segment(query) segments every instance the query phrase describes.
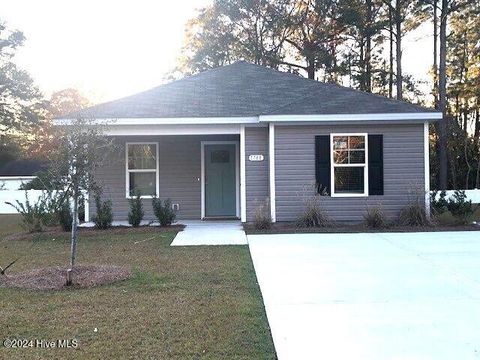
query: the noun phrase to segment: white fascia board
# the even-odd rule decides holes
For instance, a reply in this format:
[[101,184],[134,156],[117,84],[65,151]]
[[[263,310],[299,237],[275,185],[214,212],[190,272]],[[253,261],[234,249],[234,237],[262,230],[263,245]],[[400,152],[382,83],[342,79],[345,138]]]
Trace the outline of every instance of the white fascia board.
[[[219,124],[256,124],[260,121],[257,116],[252,117],[219,117],[197,118],[193,117],[173,118],[98,118],[88,122],[91,125],[106,125],[111,126],[134,125],[196,125]],[[76,121],[76,119],[54,119],[54,125],[70,125]]]
[[442,119],[443,114],[440,112],[426,112],[422,113],[386,113],[364,114],[338,114],[316,115],[263,115],[259,116],[259,122],[315,122],[332,121],[336,122],[351,121],[381,121],[404,120],[422,120],[424,121],[429,120],[433,121],[434,120]]
[[36,178],[36,176],[20,176],[14,175],[16,176],[0,176],[0,180],[31,180]]
[[224,124],[186,125],[138,125],[137,126],[131,125],[112,126],[110,125],[104,126],[101,130],[104,135],[111,136],[131,136],[176,135],[207,135],[240,134],[240,129],[241,125],[237,124]]

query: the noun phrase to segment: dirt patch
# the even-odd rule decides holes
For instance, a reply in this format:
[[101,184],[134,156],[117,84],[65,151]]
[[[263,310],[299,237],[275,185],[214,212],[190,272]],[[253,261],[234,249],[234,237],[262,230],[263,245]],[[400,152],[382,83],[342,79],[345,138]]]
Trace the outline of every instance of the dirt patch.
[[64,267],[50,267],[32,270],[28,272],[0,276],[0,286],[32,290],[55,290],[75,288],[87,288],[112,283],[130,278],[132,275],[131,269],[123,266],[105,265],[79,265],[74,267],[72,274],[73,285],[69,287],[65,286],[67,269]]
[[[154,226],[141,226],[136,228],[124,226],[113,227],[105,230],[101,230],[94,228],[78,228],[79,235],[83,237],[90,237],[110,235],[136,234],[151,233],[159,233],[175,231],[181,231],[186,227],[183,225],[173,225],[164,227]],[[64,232],[59,226],[54,228],[49,228],[45,231],[37,233],[33,233],[23,232],[5,236],[4,240],[30,240],[38,238],[40,236],[44,237],[53,236],[69,235],[69,232]]]

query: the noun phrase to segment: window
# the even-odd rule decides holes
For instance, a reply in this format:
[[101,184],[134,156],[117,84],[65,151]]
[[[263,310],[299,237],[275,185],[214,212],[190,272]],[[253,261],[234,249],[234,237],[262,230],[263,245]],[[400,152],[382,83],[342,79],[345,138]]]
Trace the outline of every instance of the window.
[[138,192],[140,192],[141,196],[148,198],[154,196],[158,196],[158,147],[157,143],[126,143],[126,194],[127,198],[133,196]]
[[230,160],[230,156],[229,151],[221,150],[216,150],[211,152],[211,163],[228,163]]
[[367,134],[331,134],[331,142],[332,146],[331,153],[332,165],[331,172],[332,196],[368,196],[368,154],[366,150],[369,147],[367,143],[368,139]]

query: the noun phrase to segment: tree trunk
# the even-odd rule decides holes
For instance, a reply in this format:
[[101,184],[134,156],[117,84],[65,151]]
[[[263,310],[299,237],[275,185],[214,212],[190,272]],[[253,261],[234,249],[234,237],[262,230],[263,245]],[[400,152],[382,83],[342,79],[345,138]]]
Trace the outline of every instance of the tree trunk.
[[390,6],[389,9],[389,89],[388,87],[389,98],[393,98],[393,73],[394,75],[393,66],[394,62],[393,51],[394,36],[393,31],[393,21],[392,10]]
[[313,59],[309,59],[308,61],[307,59],[307,70],[308,78],[311,79],[315,79],[315,62]]
[[434,29],[433,34],[433,86],[434,106],[437,110],[439,105],[438,102],[438,48],[437,50],[438,44],[438,13],[437,15],[438,9],[438,0],[433,0],[433,25]]
[[367,9],[366,14],[367,14],[366,29],[366,40],[365,63],[365,90],[368,92],[372,92],[371,77],[371,53],[372,29],[371,31],[372,23],[372,0],[366,0],[366,5]]
[[446,44],[447,38],[446,34],[447,28],[448,4],[448,0],[442,0],[441,16],[440,21],[440,48],[439,71],[439,109],[443,114],[443,118],[439,124],[439,184],[440,190],[446,190],[447,186],[447,165],[448,161],[447,156],[447,148],[448,144],[447,135],[447,110],[446,87]]
[[464,143],[464,152],[465,160],[467,167],[467,172],[465,178],[465,185],[464,189],[467,190],[469,189],[470,177],[471,170],[472,170],[468,155],[468,146],[469,138],[467,133],[465,133],[464,136],[465,136]]
[[479,150],[478,155],[477,163],[476,178],[475,187],[476,189],[480,189],[480,152]]
[[396,0],[395,18],[396,32],[396,80],[397,100],[403,100],[403,90],[402,61],[402,26],[401,28],[402,22],[402,15],[401,0]]
[[79,193],[78,188],[73,188],[73,202],[72,217],[71,242],[71,247],[70,268],[67,274],[67,280],[66,285],[72,285],[71,273],[73,268],[75,264],[76,257],[77,239],[78,215],[78,201]]
[[361,91],[365,91],[366,89],[365,72],[365,68],[364,41],[363,34],[360,42],[359,57],[360,70],[361,74],[360,78],[360,82],[359,86]]
[[476,149],[477,153],[477,165],[476,174],[475,187],[476,189],[480,189],[480,148],[479,144],[480,128],[480,110],[477,108],[475,111],[475,116],[474,137],[474,149]]
[[479,141],[480,131],[480,110],[478,107],[475,111],[475,119],[474,132],[474,136],[475,146],[477,146]]

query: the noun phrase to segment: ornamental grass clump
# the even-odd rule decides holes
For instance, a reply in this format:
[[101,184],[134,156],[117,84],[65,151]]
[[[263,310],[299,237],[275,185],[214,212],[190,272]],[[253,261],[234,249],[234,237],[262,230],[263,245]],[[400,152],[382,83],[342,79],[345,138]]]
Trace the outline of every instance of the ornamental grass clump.
[[321,200],[322,197],[328,195],[325,191],[318,193],[316,186],[304,186],[302,194],[302,200],[304,208],[301,214],[297,218],[296,222],[296,226],[300,228],[325,227],[332,226],[332,221],[327,215],[323,207]]
[[256,230],[267,230],[271,229],[272,225],[272,219],[270,215],[269,206],[269,200],[267,199],[261,203],[256,202],[254,212],[253,221],[253,225]]
[[406,207],[401,210],[398,221],[400,226],[405,226],[422,227],[431,226],[432,222],[426,212],[425,204],[425,200],[423,196],[423,191],[418,187],[411,187],[408,191],[409,203]]
[[379,204],[378,206],[372,207],[373,208],[367,207],[366,213],[364,215],[364,224],[367,228],[372,229],[382,229],[387,227],[388,223],[382,208]]

